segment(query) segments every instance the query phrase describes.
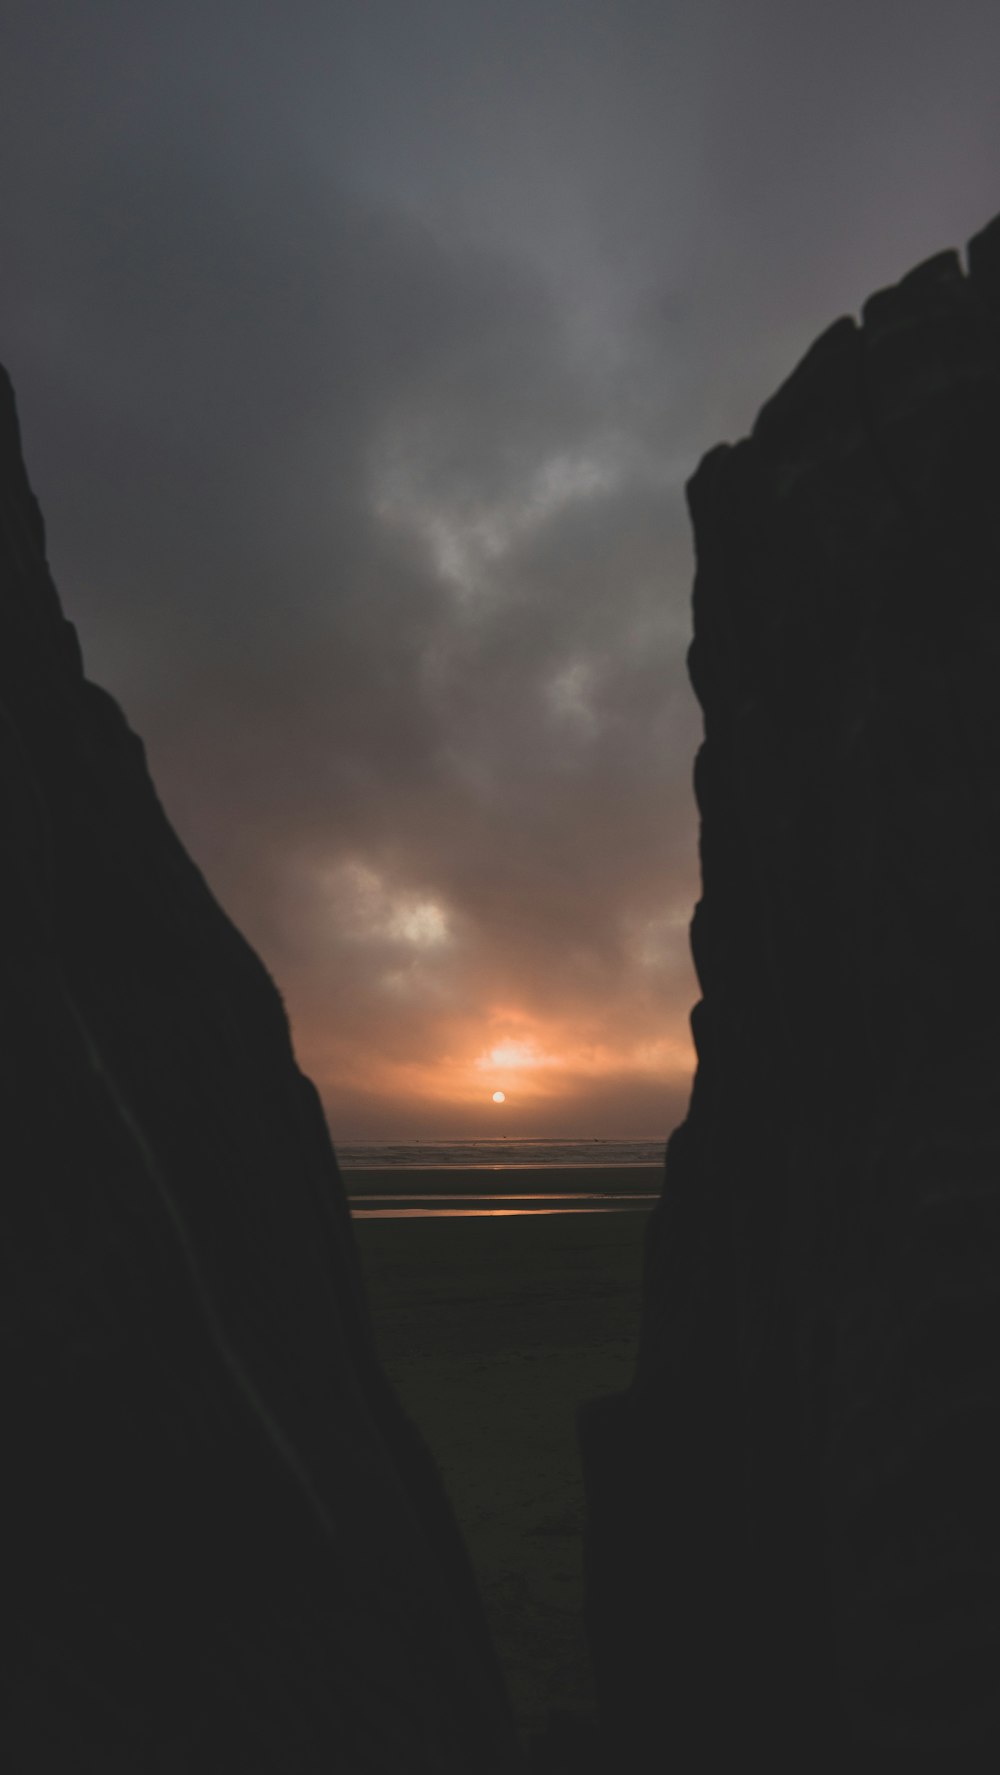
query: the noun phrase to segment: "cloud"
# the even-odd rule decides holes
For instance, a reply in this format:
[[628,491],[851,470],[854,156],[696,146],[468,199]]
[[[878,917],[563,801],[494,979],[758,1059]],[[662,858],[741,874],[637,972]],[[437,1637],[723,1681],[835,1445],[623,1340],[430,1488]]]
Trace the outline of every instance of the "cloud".
[[[614,435],[595,380],[540,279],[508,255],[448,240],[291,168],[253,180],[208,174],[184,158],[99,176],[90,227],[73,242],[62,325],[66,362],[100,362],[101,373],[60,390],[75,450],[50,513],[56,565],[94,674],[110,682],[143,734],[167,808],[222,899],[261,950],[286,995],[300,1052],[334,1112],[348,1087],[379,1101],[378,1114],[470,1114],[481,1085],[475,1064],[504,1001],[547,1036],[546,1062],[524,1069],[512,1106],[565,1116],[587,1084],[652,1078],[668,1010],[624,929],[670,896],[690,900],[690,855],[665,836],[664,808],[688,819],[692,713],[670,693],[686,638],[686,571],[664,597],[667,568],[687,568],[684,514],[634,439]],[[681,930],[656,984],[673,990],[687,963]],[[75,536],[74,559],[60,572],[61,526]]]
[[[993,115],[984,9],[976,45],[951,34],[944,61],[973,97],[945,128],[924,4],[907,10],[907,68],[929,129],[910,119],[901,85],[886,99],[899,40],[850,7],[817,60],[787,7],[681,6],[533,4],[334,7],[175,6],[159,12],[110,0],[83,29],[71,6],[13,7],[0,145],[11,168],[0,345],[18,386],[31,469],[48,521],[54,569],[92,673],[117,695],[144,738],[167,810],[223,901],[260,950],[286,995],[301,1060],[322,1088],[336,1135],[463,1131],[496,1114],[486,1088],[497,1066],[508,1127],[527,1132],[663,1132],[683,1109],[693,985],[685,926],[697,886],[691,767],[700,721],[684,675],[692,560],[682,486],[704,447],[746,428],[760,402],[832,314],[964,230],[954,198],[973,164],[970,227],[996,160],[974,153]],[[898,168],[920,166],[912,193]]]

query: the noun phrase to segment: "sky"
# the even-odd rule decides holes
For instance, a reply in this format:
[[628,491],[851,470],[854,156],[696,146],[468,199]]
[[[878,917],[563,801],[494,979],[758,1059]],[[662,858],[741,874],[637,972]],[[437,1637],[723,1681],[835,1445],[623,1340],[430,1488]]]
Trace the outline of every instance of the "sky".
[[18,394],[28,465],[47,520],[50,562],[91,676],[111,690],[144,740],[161,801],[215,893],[264,958],[286,1002],[299,1062],[319,1087],[336,1141],[486,1136],[661,1137],[683,1116],[692,1068],[688,923],[699,886],[691,773],[701,720],[685,674],[693,559],[683,486],[708,447],[746,434],[757,411],[823,327],[939,249],[959,247],[1000,208],[1000,9],[994,0],[847,0],[321,0],[7,0],[0,32],[0,352]]

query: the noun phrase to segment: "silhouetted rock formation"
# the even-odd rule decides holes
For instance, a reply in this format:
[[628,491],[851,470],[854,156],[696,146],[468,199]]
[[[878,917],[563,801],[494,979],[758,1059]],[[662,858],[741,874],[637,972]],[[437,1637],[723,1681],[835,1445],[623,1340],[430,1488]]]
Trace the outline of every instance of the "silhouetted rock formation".
[[635,1766],[678,1769],[879,1770],[995,1768],[1000,1748],[1000,325],[1000,220],[970,244],[967,276],[954,253],[937,256],[823,335],[759,418],[750,440],[709,453],[688,488],[698,553],[690,673],[705,714],[705,740],[696,763],[703,887],[691,934],[703,998],[692,1016],[699,1063],[688,1118],[669,1143],[664,1194],[649,1228],[641,1350],[632,1394],[591,1407],[581,1425],[590,1501],[589,1615],[610,1739],[632,1742]]
[[147,774],[141,746],[110,697],[84,680],[74,631],[64,620],[45,565],[42,523],[22,466],[12,398],[5,376],[0,387],[0,740],[2,955],[2,1263],[5,1693],[0,1723],[0,1764],[12,1775],[210,1775],[328,1771],[466,1775],[519,1768],[510,1718],[467,1562],[435,1471],[385,1383],[373,1351],[346,1204],[316,1094],[296,1068],[281,1003],[260,962],[220,910],[167,823]]

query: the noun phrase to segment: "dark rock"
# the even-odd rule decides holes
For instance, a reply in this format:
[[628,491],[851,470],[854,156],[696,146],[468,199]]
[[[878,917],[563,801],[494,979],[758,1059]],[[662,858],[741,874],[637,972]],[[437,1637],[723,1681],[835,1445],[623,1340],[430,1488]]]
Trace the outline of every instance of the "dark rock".
[[664,1193],[649,1226],[640,1357],[631,1394],[585,1413],[580,1432],[589,1497],[588,1611],[606,1732],[632,1768],[904,1771],[994,1768],[1000,1750],[1000,622],[1000,221],[970,246],[966,276],[954,254],[939,255],[827,332],[763,412],[749,441],[711,452],[688,488],[697,548],[691,675],[706,718],[697,772],[703,891],[691,934],[703,999],[692,1018],[699,1063],[688,1117],[669,1144]]
[[348,1771],[469,1775],[520,1768],[511,1720],[468,1563],[435,1470],[383,1377],[374,1352],[346,1204],[317,1096],[296,1068],[281,1002],[261,963],[219,908],[159,808],[139,744],[111,699],[87,681],[45,565],[42,522],[24,474],[9,383],[0,385],[0,878],[3,988],[0,1003],[3,1183],[4,1617],[7,1627],[0,1761],[10,1775]]

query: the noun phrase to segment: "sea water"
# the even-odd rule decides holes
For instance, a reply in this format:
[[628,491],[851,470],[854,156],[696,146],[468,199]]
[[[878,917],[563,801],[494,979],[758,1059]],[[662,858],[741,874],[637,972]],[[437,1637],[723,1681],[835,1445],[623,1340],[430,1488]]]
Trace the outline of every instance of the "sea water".
[[338,1144],[338,1156],[353,1216],[366,1218],[616,1212],[648,1212],[658,1197],[665,1146],[663,1139],[501,1139]]
[[662,1166],[666,1141],[662,1139],[534,1139],[518,1137],[497,1137],[442,1141],[420,1140],[396,1143],[336,1143],[341,1170],[405,1168],[449,1168],[457,1166],[526,1166]]

